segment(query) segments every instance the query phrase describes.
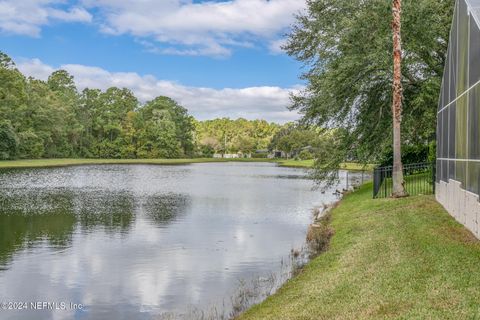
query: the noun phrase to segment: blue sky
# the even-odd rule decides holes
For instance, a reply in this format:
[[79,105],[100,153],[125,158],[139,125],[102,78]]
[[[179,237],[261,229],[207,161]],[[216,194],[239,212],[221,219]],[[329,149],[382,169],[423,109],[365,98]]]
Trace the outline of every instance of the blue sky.
[[283,36],[294,21],[293,15],[303,8],[303,0],[241,0],[219,1],[163,0],[83,0],[73,1],[51,0],[0,0],[0,49],[15,59],[20,70],[26,74],[44,79],[55,69],[62,68],[73,74],[80,89],[84,87],[97,87],[104,89],[112,85],[130,87],[143,102],[157,95],[168,95],[182,103],[198,118],[205,119],[221,116],[255,118],[265,118],[272,121],[283,122],[299,118],[296,114],[287,111],[289,93],[302,87],[298,77],[301,71],[301,65],[280,51],[279,46],[284,40]]

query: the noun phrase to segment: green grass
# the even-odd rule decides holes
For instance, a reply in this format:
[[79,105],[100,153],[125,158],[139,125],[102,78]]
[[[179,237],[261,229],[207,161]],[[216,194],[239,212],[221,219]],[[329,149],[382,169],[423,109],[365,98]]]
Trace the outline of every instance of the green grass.
[[299,275],[286,283],[277,293],[245,313],[240,319],[244,320],[257,319],[454,319],[480,319],[480,243],[474,236],[458,223],[435,201],[433,196],[419,196],[400,199],[371,199],[372,187],[370,182],[353,193],[346,196],[339,206],[333,210],[331,225],[335,231],[328,251],[311,261]]
[[[277,160],[280,166],[289,167],[294,167],[309,168],[313,167],[314,161],[315,160],[298,160],[291,159],[287,160]],[[370,164],[369,164],[365,166],[363,164],[351,162],[346,162],[341,164],[340,168],[344,170],[355,171],[361,171],[363,170],[368,171],[372,171],[375,166],[376,165]]]
[[197,163],[218,162],[274,162],[269,159],[256,159],[252,158],[250,159],[244,158],[236,159],[202,158],[196,159],[46,159],[24,160],[0,161],[0,168],[24,168],[47,167],[56,167],[80,165],[103,164],[142,164],[165,165],[176,165]]
[[[45,159],[23,160],[0,161],[0,168],[24,168],[47,167],[57,167],[81,165],[104,164],[139,164],[174,165],[198,163],[219,162],[266,162],[277,163],[283,167],[306,168],[311,168],[313,165],[313,160],[286,160],[259,158],[241,158],[233,159],[211,158],[196,158],[192,159]],[[356,170],[362,170],[362,166],[356,163],[346,163],[342,165],[342,169],[355,171]],[[372,169],[368,165],[366,170]]]
[[[405,185],[405,189],[410,196],[429,194],[433,194],[433,181],[432,172],[426,172],[422,173],[404,176]],[[386,197],[391,195],[393,186],[392,185],[393,183],[392,178],[386,178],[383,182],[381,186],[377,195],[378,198]]]
[[284,167],[305,168],[310,168],[313,166],[314,160],[298,160],[290,159],[288,160],[278,160],[276,161],[280,164],[278,165]]
[[359,163],[351,162],[345,162],[341,164],[341,169],[345,170],[354,171],[364,171],[362,170],[369,171],[373,171],[373,169],[377,166],[374,164],[370,164],[364,165]]

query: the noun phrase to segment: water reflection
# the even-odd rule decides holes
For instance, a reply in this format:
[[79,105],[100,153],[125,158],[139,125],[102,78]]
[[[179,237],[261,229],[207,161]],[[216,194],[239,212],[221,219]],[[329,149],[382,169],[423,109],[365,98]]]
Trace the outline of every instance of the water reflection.
[[141,204],[140,207],[145,216],[149,217],[152,221],[156,222],[160,226],[164,226],[170,221],[177,218],[186,211],[186,207],[190,204],[189,198],[185,195],[169,193],[165,195],[156,195],[147,197]]
[[153,166],[98,166],[10,171],[0,175],[0,263],[4,270],[0,272],[0,301],[64,301],[84,304],[88,307],[83,311],[6,312],[1,319],[70,319],[77,316],[87,319],[150,319],[166,312],[183,313],[190,307],[202,309],[215,305],[222,306],[226,301],[226,309],[239,280],[269,275],[281,268],[280,262],[293,249],[303,245],[306,227],[311,219],[310,208],[336,199],[331,191],[324,194],[312,190],[312,183],[300,169],[280,168],[272,164],[227,163],[169,167]]
[[0,213],[0,266],[4,268],[11,258],[13,253],[18,250],[23,250],[34,246],[37,242],[45,240],[48,241],[50,247],[59,248],[64,248],[69,246],[72,241],[72,236],[75,226],[76,220],[74,214],[53,213],[45,215],[23,214],[17,212],[12,214]]
[[135,219],[134,211],[135,199],[132,194],[125,192],[113,192],[109,193],[101,192],[78,192],[73,199],[73,206],[69,209],[65,209],[74,213],[78,220],[83,232],[92,231],[100,227],[111,233],[120,232],[124,233],[129,231],[130,227]]
[[37,242],[47,241],[50,248],[64,249],[71,245],[73,232],[76,230],[81,233],[90,232],[100,229],[112,234],[128,232],[135,221],[136,215],[140,213],[148,217],[154,222],[163,227],[183,212],[188,204],[188,199],[185,195],[173,194],[159,194],[136,198],[131,192],[115,192],[72,190],[60,188],[51,190],[4,187],[0,188],[0,266],[3,270],[15,251],[35,247]]

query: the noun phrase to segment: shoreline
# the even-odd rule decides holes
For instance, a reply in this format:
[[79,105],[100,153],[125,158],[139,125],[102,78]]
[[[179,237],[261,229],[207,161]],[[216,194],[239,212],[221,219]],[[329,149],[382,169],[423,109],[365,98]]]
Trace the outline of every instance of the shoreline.
[[39,159],[17,160],[8,160],[0,161],[0,169],[33,168],[43,168],[66,167],[92,165],[170,165],[185,165],[199,163],[214,163],[237,162],[268,162],[275,163],[277,162],[269,159],[229,159],[215,158],[171,159],[83,159],[67,158],[65,159]]
[[[11,160],[4,160],[0,161],[0,169],[31,168],[45,168],[64,167],[90,165],[109,165],[122,164],[133,165],[137,164],[150,165],[185,165],[199,163],[214,163],[237,162],[243,162],[276,163],[279,167],[311,169],[313,166],[313,160],[294,160],[278,159],[256,158],[234,158],[230,159],[222,158],[196,158],[174,159],[102,159],[70,158],[62,158],[54,159],[33,159]],[[364,171],[368,172],[373,170],[373,165],[364,166],[357,163],[345,163],[341,165],[340,170],[353,171]]]
[[461,318],[466,315],[478,314],[478,301],[480,297],[480,284],[476,279],[480,278],[480,241],[464,227],[453,219],[431,195],[414,196],[400,199],[371,199],[372,183],[368,182],[353,192],[346,194],[331,212],[330,226],[335,231],[327,250],[307,263],[299,274],[287,281],[277,292],[239,316],[238,320],[267,319],[307,320],[312,319],[367,319],[428,318],[433,315],[440,319]]

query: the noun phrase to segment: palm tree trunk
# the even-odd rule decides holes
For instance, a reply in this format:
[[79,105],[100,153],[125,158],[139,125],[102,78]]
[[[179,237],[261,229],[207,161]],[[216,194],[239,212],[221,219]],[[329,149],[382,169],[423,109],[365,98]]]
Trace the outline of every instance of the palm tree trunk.
[[393,0],[392,12],[393,16],[392,28],[393,30],[393,57],[394,61],[393,84],[393,101],[392,105],[393,127],[393,170],[392,174],[393,184],[393,188],[392,197],[403,197],[408,195],[405,190],[404,186],[403,169],[401,158],[401,134],[402,102],[403,90],[401,80],[402,80],[401,67],[402,58],[401,39],[401,0]]

